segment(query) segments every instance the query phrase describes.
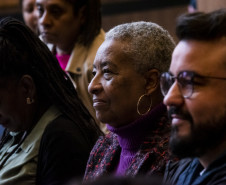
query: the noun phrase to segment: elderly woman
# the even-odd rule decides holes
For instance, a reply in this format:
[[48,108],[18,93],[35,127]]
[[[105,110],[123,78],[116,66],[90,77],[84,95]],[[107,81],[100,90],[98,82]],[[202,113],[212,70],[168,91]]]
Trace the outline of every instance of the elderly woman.
[[60,67],[57,60],[52,54],[47,47],[27,26],[16,20],[9,18],[5,18],[0,21],[0,119],[0,124],[6,128],[5,133],[0,143],[0,184],[3,185],[62,185],[67,181],[78,176],[83,176],[90,151],[101,132],[91,116],[78,97],[72,83],[66,74]]
[[94,63],[93,73],[94,77],[89,85],[89,91],[93,96],[93,105],[96,111],[96,116],[101,122],[106,123],[110,133],[104,137],[99,138],[91,153],[85,173],[84,180],[92,180],[100,176],[109,174],[135,176],[139,174],[163,174],[165,165],[169,157],[168,148],[169,126],[167,118],[166,108],[163,104],[159,84],[159,74],[168,69],[175,44],[168,32],[158,25],[150,22],[135,22],[117,26],[110,30],[106,35],[106,39],[98,50]]

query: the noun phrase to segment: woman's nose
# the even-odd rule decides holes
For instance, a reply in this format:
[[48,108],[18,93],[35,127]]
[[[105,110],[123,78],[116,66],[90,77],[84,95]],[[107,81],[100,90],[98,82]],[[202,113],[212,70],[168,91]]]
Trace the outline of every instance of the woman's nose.
[[42,16],[38,18],[38,20],[39,24],[43,26],[47,26],[51,24],[50,16],[49,16],[48,12],[44,12]]
[[98,76],[96,74],[91,81],[88,86],[88,92],[91,94],[96,94],[100,92],[102,88],[102,85]]

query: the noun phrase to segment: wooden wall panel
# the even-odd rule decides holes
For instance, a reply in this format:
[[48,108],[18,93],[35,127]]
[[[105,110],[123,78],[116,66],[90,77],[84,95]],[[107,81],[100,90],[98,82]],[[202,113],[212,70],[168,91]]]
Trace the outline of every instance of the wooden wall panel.
[[[103,6],[102,23],[104,30],[107,31],[114,26],[124,23],[128,22],[137,21],[151,21],[156,23],[162,26],[169,31],[172,36],[176,39],[175,34],[175,23],[177,16],[183,13],[187,12],[187,7],[186,0],[170,0],[170,2],[167,0],[101,0]],[[19,0],[0,0],[0,18],[6,16],[12,16],[22,20],[22,17],[19,6]],[[130,4],[125,7],[128,3]],[[137,7],[136,5],[137,2]]]
[[187,6],[176,6],[178,7],[174,7],[159,9],[154,9],[146,11],[136,12],[132,12],[124,14],[119,14],[107,16],[103,16],[103,27],[105,31],[107,31],[114,26],[124,23],[128,22],[137,21],[149,21],[154,22],[160,25],[169,31],[169,33],[173,36],[176,41],[177,39],[175,35],[175,26],[176,18],[180,15],[187,12]]
[[0,0],[0,5],[1,9],[3,7],[8,7],[17,6],[19,1],[17,0]]
[[209,12],[214,10],[222,8],[226,8],[226,0],[197,0],[197,7],[199,11]]

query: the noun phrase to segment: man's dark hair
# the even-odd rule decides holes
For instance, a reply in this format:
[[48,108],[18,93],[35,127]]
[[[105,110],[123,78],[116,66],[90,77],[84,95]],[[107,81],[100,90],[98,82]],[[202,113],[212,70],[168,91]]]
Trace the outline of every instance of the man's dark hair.
[[176,34],[180,41],[181,40],[193,39],[196,40],[207,40],[205,41],[219,39],[226,36],[226,9],[221,9],[208,13],[198,12],[189,14],[185,14],[178,17],[176,27]]
[[78,39],[78,43],[84,45],[84,46],[88,46],[92,43],[95,38],[100,32],[101,26],[102,26],[101,11],[101,4],[100,0],[65,0],[73,6],[74,13],[77,14],[80,9],[83,8],[84,8],[84,16],[85,18],[84,23],[85,24],[81,25]]
[[24,75],[29,75],[33,78],[37,91],[38,101],[45,102],[50,102],[50,104],[54,104],[63,113],[70,119],[75,122],[90,144],[92,146],[97,137],[102,133],[92,117],[79,98],[75,89],[71,81],[65,72],[61,68],[56,58],[52,54],[46,45],[25,25],[21,22],[15,19],[8,17],[0,20],[0,77],[6,79],[13,78],[18,79]]

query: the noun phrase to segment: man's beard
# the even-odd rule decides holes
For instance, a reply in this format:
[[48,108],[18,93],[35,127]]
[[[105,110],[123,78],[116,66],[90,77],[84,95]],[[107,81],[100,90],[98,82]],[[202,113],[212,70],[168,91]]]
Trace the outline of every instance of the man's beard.
[[175,113],[180,115],[184,118],[190,122],[190,134],[186,136],[178,136],[178,129],[176,126],[172,127],[172,128],[169,146],[173,154],[180,158],[191,157],[200,157],[210,150],[214,148],[223,142],[226,138],[226,109],[220,113],[216,115],[210,120],[211,119],[208,120],[204,123],[194,123],[192,118],[189,113],[185,113],[179,110],[175,107],[170,107],[169,112],[169,116],[171,119],[171,115]]

